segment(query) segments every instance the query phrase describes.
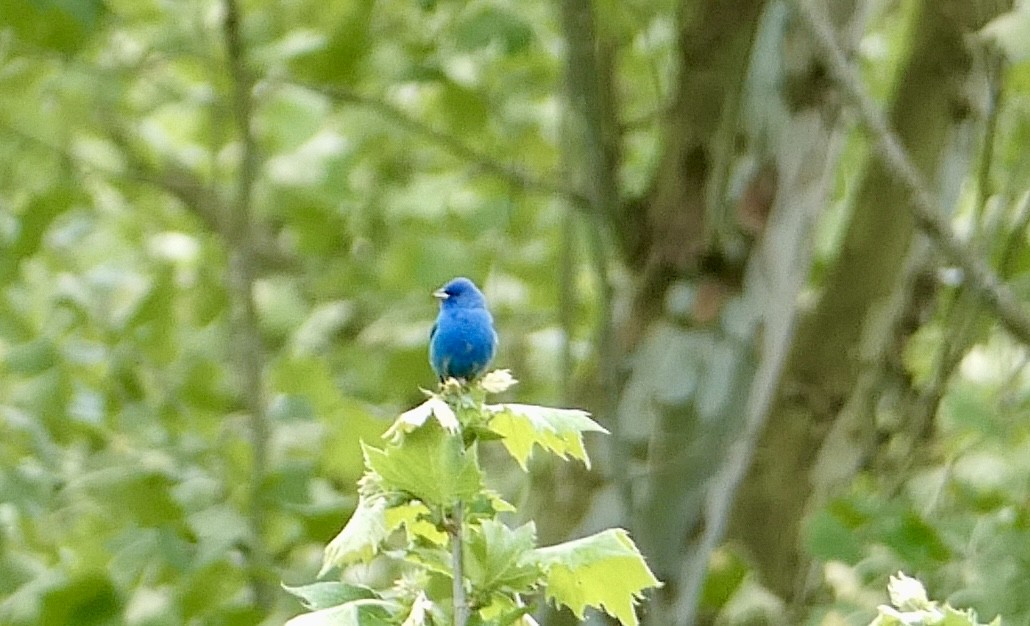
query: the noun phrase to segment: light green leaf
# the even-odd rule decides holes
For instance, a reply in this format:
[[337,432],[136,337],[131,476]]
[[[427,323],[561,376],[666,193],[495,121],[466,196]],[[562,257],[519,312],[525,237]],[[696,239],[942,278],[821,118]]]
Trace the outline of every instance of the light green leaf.
[[869,626],[1000,626],[1000,617],[996,617],[990,624],[981,624],[975,611],[971,609],[959,610],[947,604],[941,606],[936,602],[930,601],[921,582],[914,578],[908,577],[901,571],[895,576],[891,576],[888,585],[888,593],[894,606],[882,605],[878,607],[878,614]]
[[878,614],[870,624],[870,626],[905,626],[900,616],[900,613],[891,607],[882,605],[878,607]]
[[459,421],[454,411],[446,402],[436,395],[432,396],[420,405],[401,414],[383,435],[384,438],[394,442],[400,442],[400,438],[423,425],[430,416],[434,416],[441,426],[450,434],[456,434],[460,429]]
[[420,592],[416,597],[412,605],[409,613],[401,626],[426,626],[434,621],[428,616],[434,607],[433,603],[429,600],[424,592]]
[[909,611],[926,609],[932,606],[928,598],[925,588],[918,579],[906,576],[903,572],[899,571],[897,575],[890,575],[888,585],[888,594],[893,605],[900,609]]
[[518,383],[509,369],[493,370],[484,375],[479,384],[486,392],[494,394],[506,391]]
[[8,348],[3,358],[3,363],[10,372],[24,376],[32,376],[43,372],[57,364],[60,358],[60,354],[52,343],[48,339],[41,338]]
[[287,621],[285,626],[387,626],[393,623],[390,619],[391,611],[396,611],[399,607],[394,603],[387,601],[372,599],[349,602],[345,604],[297,616]]
[[106,13],[105,3],[100,0],[51,0],[44,2],[28,0],[9,0],[0,5],[3,9],[2,25],[6,28],[11,27],[17,36],[32,45],[45,47],[69,54],[76,52],[88,43],[89,37],[99,30],[97,24]]
[[483,592],[503,589],[518,592],[526,592],[535,584],[542,574],[540,567],[535,563],[524,561],[536,545],[535,525],[531,522],[513,530],[501,522],[486,519],[469,536],[465,558],[466,574],[475,587]]
[[318,582],[311,584],[297,587],[293,587],[283,584],[283,589],[300,599],[305,608],[314,611],[333,607],[356,600],[376,598],[376,593],[371,589],[364,586],[347,584],[342,582]]
[[383,488],[389,491],[406,492],[428,504],[449,505],[458,500],[472,500],[482,488],[482,479],[475,448],[466,450],[459,435],[450,435],[435,421],[431,421],[408,434],[398,443],[387,445],[383,450],[363,445],[367,465],[381,477]]
[[609,432],[590,418],[587,412],[575,409],[562,409],[520,404],[486,405],[487,410],[494,414],[489,423],[490,429],[503,437],[502,443],[523,469],[527,471],[527,462],[532,453],[533,446],[537,445],[566,459],[571,456],[580,460],[589,468],[590,463],[582,438],[583,432]]
[[1005,53],[1009,60],[1014,63],[1030,60],[1030,4],[1002,14],[989,22],[981,31],[982,35],[996,42]]
[[485,489],[484,494],[490,505],[494,513],[510,513],[517,512],[515,506],[507,502],[498,494],[494,491]]
[[484,6],[478,10],[464,16],[455,29],[454,40],[459,49],[466,51],[474,50],[486,46],[495,41],[500,43],[506,52],[511,54],[523,51],[533,40],[533,30],[518,13],[491,6]]
[[485,623],[498,626],[540,626],[530,614],[533,609],[527,605],[519,598],[514,598],[501,594],[492,594],[489,603],[482,607],[478,613]]
[[385,515],[387,526],[391,531],[404,526],[410,539],[421,537],[436,545],[441,546],[446,545],[448,537],[445,531],[440,530],[426,518],[431,514],[429,508],[420,501],[413,501],[393,507],[386,510]]
[[624,529],[610,529],[594,535],[545,548],[534,550],[530,559],[544,568],[547,599],[570,608],[581,620],[587,606],[601,610],[625,624],[637,626],[638,622],[634,609],[635,604],[642,596],[643,590],[661,585]]
[[386,500],[381,496],[366,497],[362,496],[353,515],[337,536],[326,546],[323,556],[323,563],[318,575],[322,576],[335,566],[340,566],[359,561],[369,561],[378,551],[379,545],[385,540],[389,533],[385,518]]
[[937,626],[990,626],[988,625],[982,625],[978,620],[976,612],[972,609],[960,610],[954,608],[949,605],[943,606],[944,619],[938,622],[932,622]]

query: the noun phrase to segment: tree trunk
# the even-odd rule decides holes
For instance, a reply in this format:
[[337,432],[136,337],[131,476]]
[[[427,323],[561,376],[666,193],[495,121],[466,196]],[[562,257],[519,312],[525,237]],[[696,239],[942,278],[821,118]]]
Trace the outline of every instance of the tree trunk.
[[[765,584],[782,598],[792,598],[803,582],[803,558],[799,543],[802,516],[812,491],[813,467],[826,436],[848,400],[866,362],[875,362],[884,332],[890,330],[895,313],[903,308],[896,300],[912,276],[904,270],[913,240],[914,222],[905,207],[908,192],[896,182],[877,157],[872,157],[858,180],[844,241],[815,309],[801,321],[779,391],[748,476],[739,493],[732,523],[732,534],[745,545]],[[895,85],[889,112],[893,127],[928,180],[937,181],[948,140],[969,109],[962,91],[973,65],[964,39],[989,16],[978,3],[965,0],[921,0],[912,7],[910,48]],[[855,470],[873,445],[874,423],[866,412],[845,431],[851,445],[836,448],[860,452],[848,456],[844,476]]]

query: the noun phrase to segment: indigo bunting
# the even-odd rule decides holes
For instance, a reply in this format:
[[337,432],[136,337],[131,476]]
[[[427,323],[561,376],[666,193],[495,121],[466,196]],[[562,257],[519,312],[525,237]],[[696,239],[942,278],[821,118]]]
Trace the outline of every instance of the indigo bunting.
[[433,296],[440,299],[440,312],[430,333],[429,358],[431,367],[441,381],[451,377],[470,382],[483,373],[494,356],[498,340],[491,315],[487,309],[483,295],[472,281],[462,276],[451,280],[439,290],[433,292]]

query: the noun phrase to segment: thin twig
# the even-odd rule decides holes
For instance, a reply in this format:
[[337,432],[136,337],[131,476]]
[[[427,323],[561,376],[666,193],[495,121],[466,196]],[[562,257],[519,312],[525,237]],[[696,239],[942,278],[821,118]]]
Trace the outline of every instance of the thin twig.
[[1016,215],[1002,251],[998,265],[1003,276],[1009,277],[1013,272],[1014,261],[1023,247],[1027,229],[1030,224],[1030,189],[1026,189],[1022,195],[1019,206],[1016,210]]
[[562,332],[559,367],[559,392],[561,401],[566,401],[570,398],[573,363],[572,348],[576,300],[575,275],[577,261],[576,246],[576,229],[577,223],[576,214],[570,210],[565,210],[562,215],[561,230],[562,244],[558,254],[558,319]]
[[[994,67],[989,77],[990,83],[990,96],[983,140],[983,145],[977,170],[977,197],[975,206],[974,232],[978,235],[982,234],[987,203],[991,195],[991,169],[993,164],[998,125],[1003,104],[1005,78],[1001,59],[996,59]],[[978,237],[977,242],[982,239]]]
[[453,577],[452,586],[454,621],[455,626],[466,626],[469,616],[469,608],[464,585],[463,550],[463,502],[459,501],[453,506],[449,529],[451,548],[452,570]]
[[399,108],[383,100],[356,93],[348,89],[302,82],[293,82],[292,84],[320,93],[335,101],[352,104],[371,110],[385,119],[408,131],[426,138],[457,157],[477,166],[482,170],[521,189],[557,195],[566,198],[579,207],[587,206],[587,199],[576,191],[553,181],[535,177],[527,173],[499,162],[488,153],[473,147],[454,136],[439,130],[411,116]]
[[937,200],[886,119],[864,87],[841,49],[825,16],[817,12],[812,3],[801,0],[792,0],[791,4],[821,50],[832,76],[857,111],[860,122],[872,136],[888,168],[909,191],[912,200],[905,204],[911,212],[917,225],[947,259],[962,270],[969,285],[1013,336],[1025,344],[1030,344],[1030,317],[1025,306],[1006,285],[986,261],[957,237],[937,209]]
[[223,27],[227,53],[228,70],[232,79],[232,110],[242,148],[234,204],[226,207],[227,213],[221,221],[222,236],[230,252],[230,265],[228,275],[237,365],[243,383],[244,403],[250,417],[250,433],[252,453],[249,520],[251,539],[251,582],[257,606],[266,611],[270,605],[271,593],[266,579],[269,566],[268,550],[264,544],[265,508],[262,496],[264,480],[267,470],[268,443],[270,428],[265,410],[262,375],[264,367],[264,356],[252,294],[255,277],[254,248],[254,230],[251,212],[252,192],[258,169],[256,144],[251,127],[253,108],[252,94],[254,82],[247,67],[241,34],[240,13],[235,0],[224,0],[225,18]]

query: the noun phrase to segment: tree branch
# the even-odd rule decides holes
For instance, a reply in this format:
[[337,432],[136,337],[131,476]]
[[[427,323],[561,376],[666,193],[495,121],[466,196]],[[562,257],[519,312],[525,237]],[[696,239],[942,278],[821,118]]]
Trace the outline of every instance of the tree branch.
[[589,0],[561,0],[559,7],[563,36],[566,41],[564,98],[567,111],[564,121],[563,165],[568,177],[585,190],[587,257],[597,285],[596,307],[599,312],[593,340],[598,362],[597,381],[604,393],[599,397],[594,411],[610,429],[613,443],[610,456],[612,474],[618,483],[624,519],[632,509],[632,490],[626,466],[628,455],[624,432],[617,415],[619,358],[616,354],[611,308],[612,290],[608,274],[609,260],[603,234],[607,229],[618,241],[627,237],[619,218],[620,193],[618,187],[618,131],[610,77],[611,69],[604,61],[598,36],[594,8]]
[[520,170],[500,163],[490,155],[473,147],[459,139],[412,117],[402,110],[383,100],[362,95],[347,89],[294,81],[292,84],[320,93],[337,102],[352,104],[368,109],[409,132],[426,138],[457,157],[475,165],[484,171],[521,189],[564,197],[578,207],[585,207],[588,203],[587,199],[581,194],[556,182],[535,177]]
[[854,105],[861,123],[872,136],[885,163],[911,195],[911,200],[907,205],[917,225],[949,261],[962,269],[969,286],[990,309],[1009,332],[1023,344],[1030,344],[1030,318],[1025,307],[985,260],[958,238],[937,209],[937,200],[886,119],[862,85],[837,42],[829,22],[811,4],[802,0],[792,0],[791,4],[815,42],[823,52],[829,71],[849,101]]
[[242,149],[234,200],[222,214],[219,228],[230,254],[228,280],[236,352],[235,356],[237,372],[242,379],[243,401],[250,418],[250,438],[252,450],[249,521],[251,538],[251,583],[257,607],[267,610],[271,602],[271,591],[266,577],[270,566],[267,548],[264,544],[265,510],[262,494],[267,467],[268,445],[270,427],[265,408],[263,385],[264,352],[258,328],[252,290],[255,279],[255,231],[251,211],[253,186],[257,176],[258,164],[256,145],[251,126],[253,109],[252,93],[254,82],[247,67],[240,29],[240,12],[235,0],[224,0],[225,17],[223,27],[229,73],[232,80],[231,104],[235,123]]

